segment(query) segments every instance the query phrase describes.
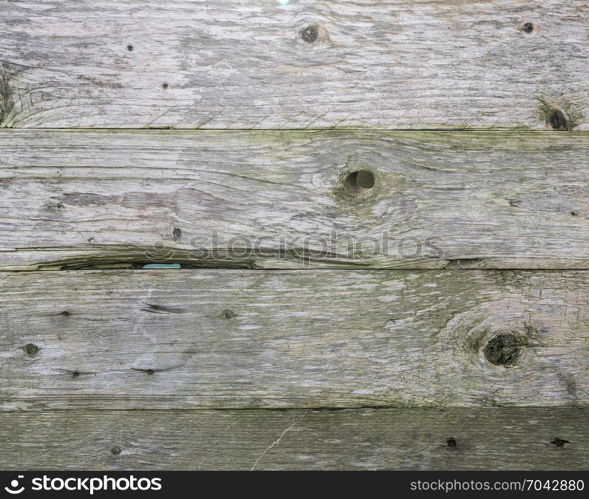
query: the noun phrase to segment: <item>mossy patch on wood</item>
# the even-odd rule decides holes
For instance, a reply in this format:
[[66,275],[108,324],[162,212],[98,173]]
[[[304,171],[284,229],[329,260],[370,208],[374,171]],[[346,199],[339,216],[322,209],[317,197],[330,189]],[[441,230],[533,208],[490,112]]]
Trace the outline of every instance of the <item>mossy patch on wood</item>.
[[548,129],[560,131],[569,131],[574,129],[583,118],[582,113],[576,109],[571,102],[563,98],[548,98],[543,96],[538,99],[540,103],[539,113],[541,118],[544,120]]
[[7,127],[7,122],[15,107],[14,93],[11,81],[15,74],[10,70],[6,64],[0,63],[0,128]]

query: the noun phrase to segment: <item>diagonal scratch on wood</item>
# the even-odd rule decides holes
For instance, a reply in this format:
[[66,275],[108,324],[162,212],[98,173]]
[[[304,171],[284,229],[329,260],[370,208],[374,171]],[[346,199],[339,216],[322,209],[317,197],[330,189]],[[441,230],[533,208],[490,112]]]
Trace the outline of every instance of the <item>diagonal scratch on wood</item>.
[[256,467],[262,458],[273,448],[278,445],[287,433],[294,428],[297,424],[301,423],[306,416],[308,411],[305,411],[302,415],[296,418],[287,428],[283,430],[279,437],[265,449],[262,453],[256,460],[253,465],[250,469],[250,471],[254,471]]
[[153,123],[157,121],[163,117],[171,111],[175,109],[180,106],[175,105],[170,107],[150,121],[143,126],[143,128],[147,128],[151,126]]

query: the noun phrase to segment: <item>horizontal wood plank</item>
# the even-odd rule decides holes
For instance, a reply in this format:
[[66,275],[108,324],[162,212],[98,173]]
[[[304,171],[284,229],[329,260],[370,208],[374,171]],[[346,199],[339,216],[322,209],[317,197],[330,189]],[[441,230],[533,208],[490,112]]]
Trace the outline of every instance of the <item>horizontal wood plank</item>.
[[586,0],[480,0],[387,0],[378,2],[350,0],[167,0],[35,0],[3,2],[0,24],[0,124],[7,127],[89,127],[266,128],[376,127],[380,128],[507,127],[589,129],[589,41],[586,22],[589,10]]
[[454,409],[445,410],[427,409],[373,409],[330,411],[249,411],[49,411],[34,413],[0,413],[0,467],[6,470],[277,470],[586,470],[589,464],[589,429],[586,410],[570,408],[550,409],[529,408],[505,409]]
[[[589,135],[580,133],[558,134],[547,132],[344,132],[100,131],[5,131],[0,134],[0,270],[94,268],[108,266],[140,266],[148,262],[179,263],[189,266],[276,268],[340,267],[373,268],[589,268]],[[351,183],[350,173],[369,170],[375,175],[372,189]]]
[[584,271],[523,272],[519,271],[348,271],[148,270],[140,271],[91,271],[0,273],[0,407],[7,410],[82,408],[118,409],[165,408],[287,408],[429,406],[585,406],[589,400],[589,273]]

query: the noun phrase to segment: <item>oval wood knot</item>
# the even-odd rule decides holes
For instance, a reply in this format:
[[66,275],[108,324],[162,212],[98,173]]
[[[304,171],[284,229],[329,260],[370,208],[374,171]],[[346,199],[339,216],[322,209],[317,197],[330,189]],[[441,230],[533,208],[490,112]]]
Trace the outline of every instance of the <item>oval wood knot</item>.
[[496,366],[512,367],[517,364],[523,352],[523,347],[527,345],[527,338],[513,332],[501,332],[488,339],[484,345],[483,352],[487,361]]

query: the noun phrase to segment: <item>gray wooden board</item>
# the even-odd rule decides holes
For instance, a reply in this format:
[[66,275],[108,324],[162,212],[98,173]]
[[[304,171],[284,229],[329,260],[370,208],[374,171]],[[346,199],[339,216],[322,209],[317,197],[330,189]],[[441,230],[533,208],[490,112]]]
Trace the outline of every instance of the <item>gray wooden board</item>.
[[21,413],[0,413],[0,468],[18,470],[210,470],[472,470],[586,470],[589,465],[589,438],[586,409],[558,408],[452,409],[368,409],[333,411],[298,410],[158,411],[52,411]]
[[425,406],[585,406],[588,400],[589,274],[584,271],[558,271],[546,272],[458,270],[416,271],[271,271],[205,270],[81,271],[0,273],[0,408],[7,410],[85,408],[115,409],[170,408],[289,408]]
[[[570,132],[504,132],[230,131],[84,131],[6,130],[0,134],[0,270],[49,269],[141,265],[148,262],[181,263],[190,266],[277,268],[338,267],[375,268],[438,268],[451,266],[489,268],[589,268],[589,134]],[[358,194],[344,187],[348,173],[369,169],[375,176],[375,186]]]
[[589,40],[587,29],[589,6],[585,0],[482,0],[388,0],[376,2],[368,0],[214,0],[39,0],[3,2],[0,20],[0,125],[8,127],[90,127],[267,128],[312,128],[356,126],[384,128],[501,127],[563,127],[589,130]]

